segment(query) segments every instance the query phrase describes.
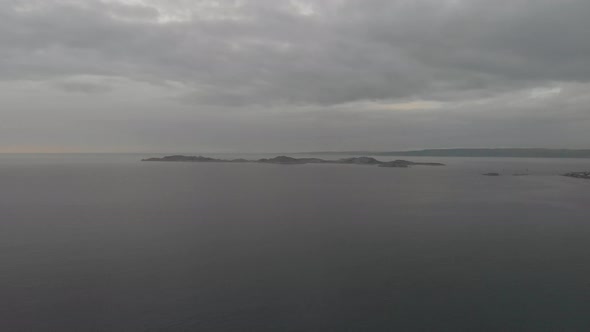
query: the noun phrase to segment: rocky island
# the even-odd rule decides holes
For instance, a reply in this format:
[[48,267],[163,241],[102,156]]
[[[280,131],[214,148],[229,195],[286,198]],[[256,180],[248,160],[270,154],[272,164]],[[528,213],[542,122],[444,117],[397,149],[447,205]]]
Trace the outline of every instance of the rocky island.
[[445,166],[441,163],[430,163],[415,162],[404,160],[399,160],[384,162],[371,157],[355,157],[336,160],[326,160],[318,158],[295,158],[287,156],[279,156],[272,158],[264,158],[256,160],[238,159],[221,159],[199,156],[172,155],[159,158],[152,158],[142,159],[142,161],[175,162],[212,162],[235,163],[256,163],[279,164],[289,165],[302,164],[344,164],[367,165],[376,165],[380,167],[399,168],[406,168],[412,166],[422,165],[427,166]]
[[575,178],[587,179],[590,179],[590,172],[570,172],[562,175]]

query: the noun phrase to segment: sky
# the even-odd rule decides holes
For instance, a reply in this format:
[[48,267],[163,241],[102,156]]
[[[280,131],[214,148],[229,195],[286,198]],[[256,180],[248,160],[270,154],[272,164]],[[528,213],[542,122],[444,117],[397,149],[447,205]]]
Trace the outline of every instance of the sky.
[[357,150],[387,151],[426,148],[464,147],[517,147],[590,148],[590,0],[200,0],[0,0],[0,152],[279,152]]

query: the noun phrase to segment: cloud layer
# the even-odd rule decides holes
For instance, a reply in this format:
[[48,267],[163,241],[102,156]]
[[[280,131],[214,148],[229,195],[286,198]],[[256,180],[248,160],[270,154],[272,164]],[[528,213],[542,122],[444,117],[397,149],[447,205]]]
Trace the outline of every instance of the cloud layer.
[[0,151],[58,147],[68,150],[111,151],[119,150],[166,151],[266,151],[348,149],[393,149],[454,146],[512,146],[585,147],[590,138],[590,64],[590,19],[590,2],[583,0],[484,0],[303,0],[293,1],[261,0],[209,1],[169,0],[7,0],[0,10],[0,96],[7,104],[0,111]]

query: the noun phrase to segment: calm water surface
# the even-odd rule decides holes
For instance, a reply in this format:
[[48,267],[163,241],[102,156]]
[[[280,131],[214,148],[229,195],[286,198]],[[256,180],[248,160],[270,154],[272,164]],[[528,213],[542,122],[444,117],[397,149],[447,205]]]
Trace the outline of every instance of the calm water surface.
[[[590,160],[486,158],[407,158],[412,160],[445,162],[449,166],[394,169],[348,165],[283,165],[183,163],[142,163],[137,160],[151,155],[0,155],[0,331],[588,331],[590,320],[590,181],[558,176],[562,172],[590,170]],[[507,176],[484,177],[483,172],[501,172]],[[530,176],[510,176],[528,170]]]

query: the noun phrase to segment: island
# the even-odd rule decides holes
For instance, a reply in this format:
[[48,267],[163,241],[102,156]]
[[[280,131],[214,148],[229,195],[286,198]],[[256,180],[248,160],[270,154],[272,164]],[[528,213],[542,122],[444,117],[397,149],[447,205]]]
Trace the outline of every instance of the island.
[[585,179],[590,179],[590,172],[569,172],[562,175],[569,177]]
[[219,159],[201,156],[172,155],[159,158],[152,158],[142,159],[142,161],[161,162],[207,162],[230,163],[255,163],[278,164],[285,165],[308,164],[343,164],[366,165],[375,165],[380,167],[397,168],[407,168],[411,166],[445,166],[441,163],[425,162],[415,162],[404,160],[397,160],[384,162],[371,157],[355,157],[336,160],[326,160],[318,158],[295,158],[287,156],[279,156],[271,158],[264,158],[255,160],[239,159]]

